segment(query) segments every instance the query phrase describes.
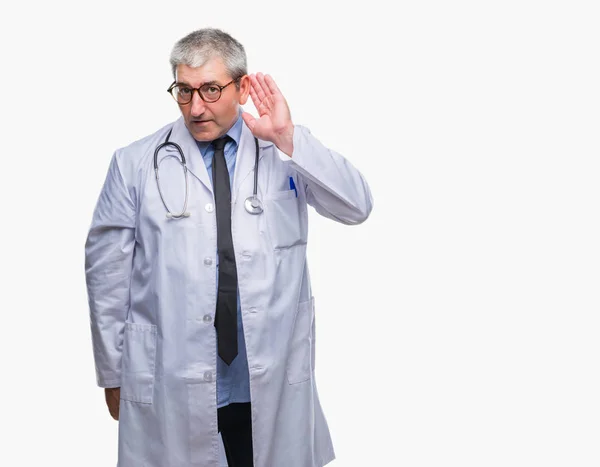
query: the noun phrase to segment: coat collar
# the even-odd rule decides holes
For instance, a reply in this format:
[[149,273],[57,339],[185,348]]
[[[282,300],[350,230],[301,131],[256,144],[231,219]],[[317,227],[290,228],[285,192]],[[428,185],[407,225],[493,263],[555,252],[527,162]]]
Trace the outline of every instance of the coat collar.
[[[180,117],[174,124],[169,141],[176,143],[180,146],[186,159],[186,163],[191,172],[191,176],[197,178],[212,195],[213,193],[212,184],[202,156],[196,142],[185,125],[184,117]],[[254,170],[256,156],[254,137],[247,125],[243,122],[241,135],[236,156],[236,163],[233,181],[232,202],[235,202],[240,187],[249,174]],[[258,139],[259,145],[259,160],[263,158],[264,149],[274,145],[271,142]],[[174,150],[171,146],[168,151]]]
[[196,177],[212,194],[212,185],[201,154],[196,142],[185,125],[186,124],[182,116],[174,123],[172,132],[169,141],[176,143],[180,146],[185,157],[187,166],[191,173],[191,177]]

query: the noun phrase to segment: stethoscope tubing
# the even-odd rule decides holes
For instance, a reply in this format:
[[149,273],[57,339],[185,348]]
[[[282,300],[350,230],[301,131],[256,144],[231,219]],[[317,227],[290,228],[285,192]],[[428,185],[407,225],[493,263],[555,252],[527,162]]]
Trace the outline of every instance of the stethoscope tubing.
[[[183,151],[180,146],[176,143],[169,141],[173,128],[171,128],[164,142],[158,145],[155,150],[154,155],[153,162],[158,191],[162,202],[167,212],[166,217],[170,218],[178,219],[191,216],[187,211],[189,197],[189,180],[187,164]],[[159,177],[159,172],[158,155],[160,150],[167,146],[171,146],[175,147],[180,157],[180,161],[183,168],[185,180],[185,199],[183,209],[180,213],[175,214],[170,211],[165,200],[160,186]],[[256,150],[255,155],[254,179],[253,194],[245,200],[245,208],[248,213],[255,215],[263,212],[262,203],[257,195],[258,191],[258,177],[259,155],[259,143],[257,138],[254,137]]]

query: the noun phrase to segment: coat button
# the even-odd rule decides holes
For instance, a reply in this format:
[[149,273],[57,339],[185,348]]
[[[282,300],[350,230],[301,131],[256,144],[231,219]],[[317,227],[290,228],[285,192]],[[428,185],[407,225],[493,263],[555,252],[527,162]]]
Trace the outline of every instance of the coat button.
[[204,315],[203,319],[205,323],[210,323],[212,320],[212,316],[209,314],[205,314],[207,315]]
[[204,381],[210,382],[212,379],[212,375],[210,371],[206,371],[204,374]]
[[204,264],[208,266],[212,265],[212,261],[213,262],[211,258],[209,257],[208,257],[204,259]]
[[212,213],[214,210],[214,205],[211,203],[207,203],[205,206],[205,210],[210,213]]
[[257,308],[256,307],[252,307],[247,310],[251,313],[255,313],[257,312]]

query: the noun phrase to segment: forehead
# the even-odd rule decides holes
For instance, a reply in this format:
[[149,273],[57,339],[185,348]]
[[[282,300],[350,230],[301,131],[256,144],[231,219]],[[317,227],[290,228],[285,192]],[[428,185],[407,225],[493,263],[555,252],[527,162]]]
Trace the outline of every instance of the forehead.
[[192,67],[181,64],[176,67],[176,81],[185,83],[196,87],[203,83],[214,81],[219,82],[227,80],[229,76],[222,60],[220,57],[216,57],[209,60],[199,67]]

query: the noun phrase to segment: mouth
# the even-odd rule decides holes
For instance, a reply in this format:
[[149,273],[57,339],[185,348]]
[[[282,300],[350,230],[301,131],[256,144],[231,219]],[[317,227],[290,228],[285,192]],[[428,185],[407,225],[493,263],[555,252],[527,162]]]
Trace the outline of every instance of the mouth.
[[205,121],[198,120],[194,120],[193,119],[192,124],[200,126],[205,125],[211,121],[209,120],[203,120]]

